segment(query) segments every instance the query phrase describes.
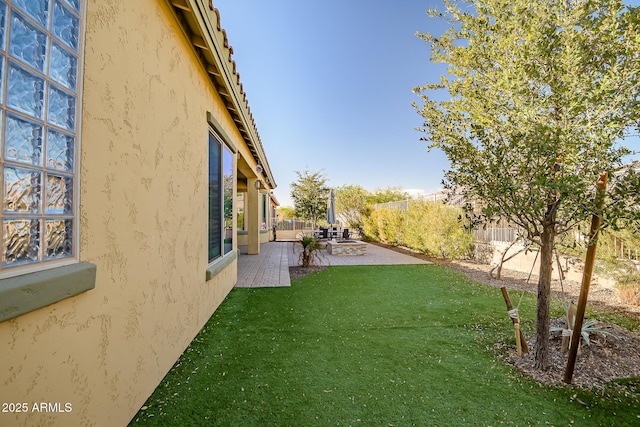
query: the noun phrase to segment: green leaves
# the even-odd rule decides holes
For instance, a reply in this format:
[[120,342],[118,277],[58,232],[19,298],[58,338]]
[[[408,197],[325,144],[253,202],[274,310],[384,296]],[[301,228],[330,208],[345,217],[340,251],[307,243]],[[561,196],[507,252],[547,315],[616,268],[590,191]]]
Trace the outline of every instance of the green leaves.
[[359,185],[344,185],[336,188],[335,193],[336,212],[342,217],[345,222],[347,227],[357,228],[362,226],[362,221],[361,217],[363,213],[367,211],[367,200],[370,194],[366,189]]
[[[570,230],[597,211],[593,192],[600,172],[616,170],[628,150],[617,143],[629,128],[637,128],[640,121],[640,37],[640,9],[624,7],[620,0],[564,0],[531,2],[527,0],[445,0],[446,12],[431,15],[448,21],[452,27],[442,35],[431,34],[421,37],[431,45],[432,61],[448,64],[448,74],[435,84],[428,84],[419,89],[423,106],[416,108],[425,120],[422,129],[430,148],[440,148],[448,157],[452,169],[445,174],[444,186],[463,194],[476,205],[473,215],[490,221],[498,218],[519,227],[528,239],[541,246],[541,258],[550,260],[556,236]],[[541,261],[538,300],[536,366],[546,369],[548,348],[548,301],[551,270]],[[617,202],[604,213],[610,218],[605,223],[616,225],[616,218],[638,215],[637,182],[621,185],[611,195]],[[441,100],[445,90],[450,97]]]
[[301,262],[302,267],[307,268],[313,265],[317,261],[319,261],[319,252],[322,248],[320,241],[316,238],[312,236],[303,236],[297,241],[302,245],[302,250],[299,256],[300,264]]
[[[446,11],[430,11],[431,18],[448,20],[452,27],[443,34],[423,34],[419,36],[431,45],[432,61],[449,64],[449,74],[438,81],[416,89],[421,95],[422,105],[416,107],[425,120],[422,129],[430,148],[440,148],[448,157],[452,166],[445,178],[445,186],[462,189],[471,198],[483,201],[483,213],[488,217],[500,216],[527,228],[534,237],[551,199],[559,206],[555,227],[559,233],[571,228],[577,218],[584,218],[592,212],[592,190],[600,171],[616,168],[627,149],[615,144],[625,131],[640,122],[640,109],[636,107],[640,94],[640,48],[638,11],[615,0],[542,2],[491,0],[471,0],[465,3],[444,2]],[[450,98],[439,101],[431,94],[437,90],[440,95],[444,88]]]
[[313,222],[314,226],[320,218],[326,215],[327,203],[329,189],[326,185],[327,179],[325,175],[321,172],[312,172],[308,170],[301,171],[295,171],[298,177],[298,181],[290,184],[291,192],[291,196],[294,202],[295,215],[299,218]]
[[382,207],[371,212],[364,219],[364,230],[367,236],[374,240],[396,245],[402,245],[442,259],[458,259],[468,257],[473,245],[473,235],[466,230],[462,209],[446,205],[440,202],[436,203],[424,200],[410,200],[406,210]]

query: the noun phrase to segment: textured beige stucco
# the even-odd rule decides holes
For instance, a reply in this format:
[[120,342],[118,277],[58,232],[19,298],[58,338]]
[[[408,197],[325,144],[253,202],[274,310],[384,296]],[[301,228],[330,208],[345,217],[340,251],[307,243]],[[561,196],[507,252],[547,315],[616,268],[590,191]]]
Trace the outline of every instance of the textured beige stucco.
[[207,265],[208,129],[206,112],[211,111],[242,154],[248,152],[207,76],[164,0],[88,0],[82,124],[80,225],[81,229],[80,260],[97,264],[96,289],[0,324],[0,402],[53,403],[71,403],[71,413],[0,414],[0,425],[125,426],[236,282],[236,261],[210,281],[204,281]]

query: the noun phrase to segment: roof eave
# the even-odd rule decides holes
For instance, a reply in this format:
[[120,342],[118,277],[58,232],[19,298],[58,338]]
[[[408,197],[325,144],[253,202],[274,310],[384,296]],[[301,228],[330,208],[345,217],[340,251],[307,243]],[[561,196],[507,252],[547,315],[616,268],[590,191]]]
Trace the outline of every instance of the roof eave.
[[262,165],[265,180],[270,188],[275,188],[276,184],[273,176],[252,115],[245,92],[240,81],[240,76],[236,69],[236,63],[232,58],[233,50],[228,41],[225,30],[221,28],[219,11],[215,8],[210,0],[167,0],[174,12],[177,20],[194,49],[203,66],[224,103],[236,126],[257,164]]

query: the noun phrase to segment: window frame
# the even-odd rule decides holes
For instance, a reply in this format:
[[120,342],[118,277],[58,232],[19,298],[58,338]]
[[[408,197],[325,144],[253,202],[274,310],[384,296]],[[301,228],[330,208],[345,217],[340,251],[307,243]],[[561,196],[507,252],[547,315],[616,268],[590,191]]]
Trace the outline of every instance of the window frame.
[[269,228],[269,223],[267,217],[267,193],[265,192],[261,192],[261,229],[262,231],[270,229]]
[[[2,189],[3,203],[1,216],[2,224],[0,238],[2,253],[0,257],[0,289],[4,279],[79,263],[80,238],[79,215],[80,201],[80,163],[82,119],[82,108],[86,22],[86,0],[77,1],[79,11],[72,12],[79,17],[78,28],[78,38],[75,43],[77,51],[76,64],[75,88],[68,87],[54,78],[50,66],[54,42],[65,51],[72,50],[67,43],[54,33],[54,29],[49,27],[49,23],[57,6],[57,0],[50,0],[45,31],[46,41],[46,51],[41,70],[12,54],[10,46],[11,34],[12,9],[16,11],[20,18],[41,32],[43,24],[29,12],[14,4],[12,0],[4,0],[6,11],[3,31],[2,82],[0,89],[2,100],[0,115],[3,124],[2,129],[6,132],[7,117],[11,116],[15,119],[42,125],[40,159],[40,164],[30,164],[6,158],[2,152],[0,185]],[[4,213],[5,177],[5,166],[35,171],[40,174],[39,203],[39,212],[30,213]],[[5,256],[4,221],[13,219],[18,221],[39,220],[39,260],[32,262],[3,265]],[[18,68],[38,78],[42,78],[43,84],[42,106],[43,110],[40,117],[35,118],[15,107],[9,106],[7,102],[7,85],[10,67]],[[73,165],[70,171],[47,167],[44,141],[49,137],[51,131],[75,137],[72,160]],[[72,221],[70,255],[46,258],[46,221]],[[71,191],[71,212],[62,214],[47,212],[46,199],[48,176],[56,176],[71,180],[73,187]],[[51,91],[73,96],[74,101],[73,130],[66,129],[63,125],[49,121],[46,110]],[[66,14],[75,9],[68,0],[58,0]],[[3,132],[1,150],[7,141]]]
[[223,143],[213,129],[209,128],[208,141],[208,214],[207,253],[208,263],[210,264],[224,255],[224,214],[223,189],[224,185],[223,180]]
[[[237,259],[237,250],[233,250],[233,242],[231,249],[225,253],[224,239],[225,235],[224,183],[224,149],[228,149],[231,154],[231,169],[233,176],[232,180],[231,199],[232,207],[231,205],[232,242],[236,240],[237,232],[237,225],[235,221],[236,216],[235,212],[236,204],[235,196],[237,176],[237,150],[235,146],[231,141],[211,112],[207,112],[208,131],[207,144],[207,148],[209,153],[209,142],[211,137],[219,146],[219,172],[220,189],[219,200],[221,208],[220,211],[220,254],[213,259],[209,259],[209,253],[210,247],[209,243],[210,227],[211,226],[209,212],[207,218],[207,252],[208,264],[206,272],[206,281],[210,280],[218,274],[234,261]],[[207,178],[209,177],[210,165],[208,162],[207,167]]]
[[[87,4],[87,0],[78,0],[79,13],[75,91],[75,140],[73,158],[73,169],[71,173],[63,173],[63,176],[73,176],[72,206],[73,229],[72,256],[59,259],[47,260],[43,259],[36,263],[13,267],[0,270],[0,322],[9,320],[95,288],[97,267],[94,263],[80,262],[80,185],[82,126],[82,110]],[[0,88],[3,104],[1,118],[5,121],[7,108],[5,87],[8,67],[4,67],[11,62],[24,68],[24,64],[12,57],[8,50],[4,51],[2,84]],[[46,129],[58,130],[58,126],[51,127],[43,117],[42,122],[47,124],[43,127],[42,138],[46,137]],[[4,25],[4,37],[9,38],[8,24],[10,14],[6,13]],[[55,81],[49,74],[49,70],[37,71],[45,77],[45,82]],[[27,115],[13,109],[12,114],[19,118],[33,120]],[[37,23],[37,20],[18,7],[20,14]],[[47,46],[51,46],[52,32],[47,28]],[[4,169],[0,175],[0,180],[4,199]],[[49,14],[53,13],[56,1],[50,1]],[[44,59],[47,66],[50,62],[51,50]],[[5,1],[7,12],[12,8],[12,2]],[[46,167],[43,160],[42,172],[43,180]],[[41,216],[44,220],[46,215],[43,206]],[[49,90],[50,83],[44,86]],[[2,138],[4,148],[4,134]]]

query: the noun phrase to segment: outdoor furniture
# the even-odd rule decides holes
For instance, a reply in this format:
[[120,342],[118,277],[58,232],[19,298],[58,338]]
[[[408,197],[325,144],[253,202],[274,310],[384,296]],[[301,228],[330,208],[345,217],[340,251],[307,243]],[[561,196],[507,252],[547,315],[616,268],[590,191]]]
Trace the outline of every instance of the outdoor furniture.
[[342,238],[345,239],[350,239],[350,235],[349,230],[350,229],[347,228],[343,229]]
[[328,229],[322,227],[321,226],[319,230],[314,230],[314,236],[317,238],[323,239],[327,239],[328,237]]
[[313,236],[318,239],[327,239],[328,235],[328,229],[326,229],[321,227],[317,230],[313,230]]
[[314,237],[321,239],[337,239],[339,235],[339,232],[337,228],[330,229],[321,227],[320,228],[319,230],[314,230],[313,233]]

